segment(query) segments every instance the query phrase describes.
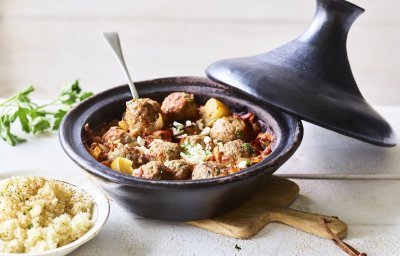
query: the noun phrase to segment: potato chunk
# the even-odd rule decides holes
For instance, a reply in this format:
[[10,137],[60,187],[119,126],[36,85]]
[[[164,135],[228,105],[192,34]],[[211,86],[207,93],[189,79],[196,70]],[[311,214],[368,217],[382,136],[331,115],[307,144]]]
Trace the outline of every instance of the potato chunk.
[[113,160],[110,166],[112,170],[118,171],[122,173],[130,174],[131,175],[133,171],[132,165],[132,161],[126,158],[121,157],[117,157],[117,158]]
[[205,125],[210,127],[216,120],[222,117],[230,116],[231,115],[231,111],[230,110],[225,104],[218,100],[214,98],[210,98],[206,103],[200,110],[200,113],[205,123]]

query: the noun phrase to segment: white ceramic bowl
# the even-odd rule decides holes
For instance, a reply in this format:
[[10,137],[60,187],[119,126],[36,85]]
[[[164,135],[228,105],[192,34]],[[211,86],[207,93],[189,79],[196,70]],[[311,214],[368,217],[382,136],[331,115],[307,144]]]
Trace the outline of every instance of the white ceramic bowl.
[[[60,181],[73,186],[78,190],[89,195],[92,199],[94,204],[93,213],[93,217],[94,225],[88,232],[78,239],[71,243],[55,249],[36,253],[0,253],[0,256],[62,256],[67,255],[93,238],[99,233],[104,226],[108,218],[110,210],[109,200],[101,188],[89,181],[80,182],[72,181],[75,179],[67,180],[63,179],[59,175],[49,174],[48,172],[41,170],[24,170],[20,171],[4,172],[0,171],[0,179],[8,178],[14,176],[42,176],[46,178],[53,179]],[[84,189],[80,188],[84,185]],[[79,180],[82,180],[81,176]]]

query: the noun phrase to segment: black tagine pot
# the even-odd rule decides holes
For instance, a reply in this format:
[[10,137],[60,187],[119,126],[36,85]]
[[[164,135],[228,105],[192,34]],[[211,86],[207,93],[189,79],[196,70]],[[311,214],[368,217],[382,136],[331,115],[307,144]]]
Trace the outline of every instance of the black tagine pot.
[[141,179],[114,171],[95,160],[85,149],[83,142],[84,124],[89,123],[91,127],[101,126],[105,122],[121,118],[125,110],[125,102],[131,99],[130,91],[127,85],[116,87],[98,94],[82,102],[68,113],[60,125],[59,135],[61,144],[68,156],[86,171],[98,179],[101,185],[112,197],[126,208],[137,215],[164,220],[185,221],[209,218],[229,211],[239,206],[255,192],[259,184],[273,173],[292,156],[300,144],[303,134],[301,121],[272,107],[267,106],[255,97],[244,93],[237,89],[214,82],[206,78],[196,77],[174,77],[145,81],[135,83],[141,98],[147,97],[161,102],[168,94],[178,91],[194,93],[197,102],[203,104],[211,97],[217,98],[226,104],[235,112],[253,111],[257,116],[263,129],[271,128],[278,137],[272,153],[265,159],[259,163],[243,171],[223,177],[201,180],[176,181],[172,180],[155,180]]
[[268,124],[277,136],[277,142],[271,154],[261,162],[245,170],[229,176],[204,180],[170,181],[144,180],[116,172],[93,159],[85,149],[82,141],[83,127],[87,123],[95,127],[113,119],[120,119],[125,109],[125,102],[131,99],[128,86],[120,86],[96,95],[83,102],[67,114],[60,127],[60,141],[65,151],[77,164],[100,180],[103,187],[119,202],[136,214],[148,217],[169,220],[183,221],[209,218],[231,210],[243,203],[257,188],[260,183],[279,168],[297,149],[301,141],[303,132],[300,118],[320,126],[378,146],[391,147],[396,145],[396,137],[390,125],[368,103],[363,97],[354,79],[347,56],[346,43],[347,35],[352,24],[364,10],[349,2],[342,0],[316,0],[317,8],[315,17],[309,28],[298,38],[272,51],[252,56],[218,61],[207,68],[206,73],[211,80],[199,77],[178,77],[159,79],[135,83],[141,97],[148,97],[160,101],[171,92],[180,91],[194,93],[199,103],[203,103],[210,97],[218,98],[236,112],[251,111],[257,115],[264,129]]

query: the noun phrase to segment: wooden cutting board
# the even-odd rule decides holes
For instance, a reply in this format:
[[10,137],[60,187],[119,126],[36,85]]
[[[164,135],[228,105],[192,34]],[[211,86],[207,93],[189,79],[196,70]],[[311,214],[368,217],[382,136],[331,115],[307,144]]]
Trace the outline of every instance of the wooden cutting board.
[[254,195],[243,205],[237,209],[227,214],[211,219],[187,222],[191,225],[217,233],[235,238],[244,239],[248,239],[256,234],[266,225],[271,222],[279,222],[296,228],[320,237],[331,239],[331,235],[323,228],[319,222],[322,217],[329,221],[328,226],[338,237],[342,238],[346,236],[347,232],[347,225],[340,220],[334,217],[299,211],[288,208],[299,195],[299,188],[297,184],[287,179],[271,176],[261,187],[259,191]]

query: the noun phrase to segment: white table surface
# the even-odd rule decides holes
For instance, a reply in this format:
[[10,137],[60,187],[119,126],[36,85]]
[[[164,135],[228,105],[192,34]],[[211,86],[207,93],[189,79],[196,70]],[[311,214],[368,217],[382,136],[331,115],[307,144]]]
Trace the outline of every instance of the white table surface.
[[[368,255],[397,255],[400,251],[400,148],[380,148],[342,136],[310,124],[304,122],[305,134],[302,145],[295,154],[276,174],[291,177],[296,177],[295,181],[300,187],[301,194],[292,207],[298,209],[329,215],[338,216],[350,226],[346,241]],[[147,219],[131,215],[111,200],[111,215],[103,231],[91,241],[72,254],[77,256],[140,255],[346,255],[329,240],[316,237],[281,224],[270,224],[254,237],[248,240],[241,240],[225,237],[184,224]],[[16,147],[11,147],[0,141],[0,172],[23,169],[40,170],[50,174],[57,172],[64,180],[83,185],[89,181],[85,179],[86,175],[65,155],[59,144],[57,135],[52,133],[38,137],[28,137],[29,141]],[[377,107],[381,114],[389,120],[397,134],[400,135],[400,107]],[[239,252],[235,248],[236,244],[242,248]]]

